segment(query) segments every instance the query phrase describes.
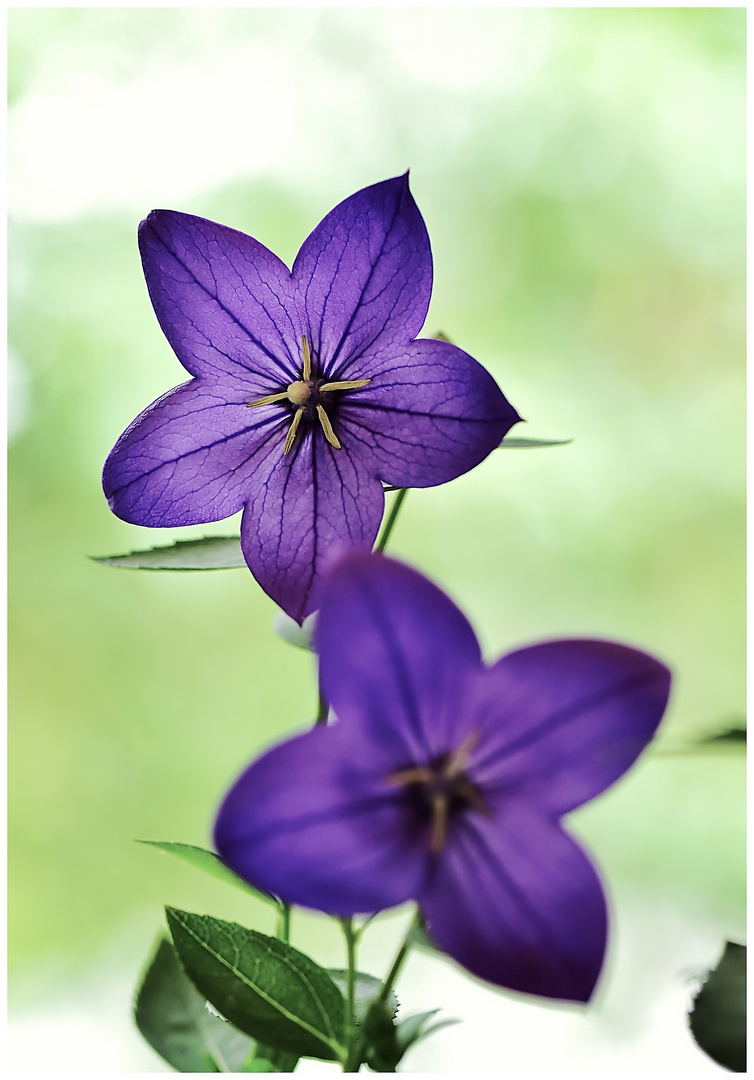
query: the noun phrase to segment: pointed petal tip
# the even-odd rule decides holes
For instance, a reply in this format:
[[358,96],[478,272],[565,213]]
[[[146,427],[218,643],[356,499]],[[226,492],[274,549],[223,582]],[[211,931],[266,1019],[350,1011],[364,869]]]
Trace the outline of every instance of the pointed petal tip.
[[148,228],[153,227],[166,218],[175,216],[180,214],[180,212],[167,209],[156,208],[151,210],[140,222],[138,228],[139,233]]

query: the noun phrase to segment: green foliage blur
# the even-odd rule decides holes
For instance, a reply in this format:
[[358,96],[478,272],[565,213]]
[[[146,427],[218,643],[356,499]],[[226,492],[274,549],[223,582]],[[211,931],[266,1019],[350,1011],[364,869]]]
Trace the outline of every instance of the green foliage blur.
[[64,982],[86,971],[116,940],[135,974],[168,903],[249,921],[249,901],[132,840],[138,838],[208,844],[214,811],[226,787],[260,749],[311,723],[317,704],[314,661],[270,631],[276,608],[244,569],[202,574],[143,573],[104,567],[87,559],[188,537],[234,533],[238,520],[184,530],[142,530],[112,517],[100,489],[100,469],[115,439],[143,407],[185,377],[151,311],[136,247],[136,224],[155,206],[199,214],[251,233],[289,262],[322,215],[354,190],[411,168],[411,187],[429,228],[436,283],[425,333],[443,332],[488,367],[526,421],[513,435],[575,439],[571,446],[495,453],[474,472],[445,487],[409,493],[389,549],[432,577],[469,615],[491,659],[510,647],[560,636],[608,636],[654,652],[672,667],[677,682],[658,747],[615,789],[574,817],[615,896],[680,910],[735,939],[743,925],[743,754],[726,748],[689,752],[694,739],[744,720],[744,10],[728,8],[441,9],[95,8],[9,10],[10,139],[10,635],[10,966],[21,1003],[48,970]]

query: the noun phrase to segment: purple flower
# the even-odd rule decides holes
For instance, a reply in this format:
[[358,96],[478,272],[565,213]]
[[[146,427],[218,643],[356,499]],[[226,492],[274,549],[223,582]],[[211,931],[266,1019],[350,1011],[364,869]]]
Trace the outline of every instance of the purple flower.
[[248,768],[223,801],[215,827],[216,848],[224,861],[242,877],[292,902],[341,916],[375,911],[416,899],[437,945],[475,975],[514,990],[559,999],[588,1001],[600,973],[606,942],[606,904],[597,874],[586,855],[562,827],[560,817],[601,793],[627,770],[655,733],[669,696],[670,672],[654,658],[633,649],[605,641],[563,640],[522,648],[485,667],[471,626],[446,596],[419,574],[383,556],[351,551],[325,580],[317,630],[321,687],[338,720],[275,747]]
[[291,270],[252,237],[202,218],[166,210],[153,211],[140,225],[139,240],[147,286],[158,320],[176,355],[193,378],[154,401],[123,433],[104,465],[103,488],[115,515],[142,526],[174,527],[220,520],[244,508],[240,539],[247,565],[264,590],[299,623],[312,609],[323,558],[337,544],[372,546],[385,508],[382,482],[399,487],[425,487],[447,482],[479,464],[520,418],[489,375],[472,357],[444,340],[414,340],[425,320],[432,286],[432,260],[427,232],[404,175],[366,188],[341,203],[321,221],[302,246]]

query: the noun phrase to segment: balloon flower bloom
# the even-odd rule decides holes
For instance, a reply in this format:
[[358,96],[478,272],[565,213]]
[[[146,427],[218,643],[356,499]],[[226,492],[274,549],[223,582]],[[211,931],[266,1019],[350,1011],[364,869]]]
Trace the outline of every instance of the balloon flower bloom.
[[223,861],[246,880],[291,902],[339,916],[374,912],[415,899],[435,943],[471,973],[500,986],[544,997],[584,1002],[590,998],[601,970],[606,944],[606,902],[595,868],[561,824],[561,817],[601,793],[624,774],[653,736],[667,703],[671,673],[653,657],[622,645],[598,640],[560,640],[523,648],[486,667],[470,624],[449,599],[418,573],[381,555],[350,551],[326,575],[316,633],[322,692],[332,707],[331,722],[274,747],[248,768],[226,796],[215,824],[215,845]]
[[161,328],[191,379],[162,396],[137,417],[120,438],[105,463],[102,486],[115,515],[141,526],[176,527],[220,520],[242,509],[241,544],[246,562],[261,587],[299,623],[311,611],[324,556],[336,545],[372,546],[384,509],[383,483],[400,487],[425,487],[447,482],[479,464],[520,418],[491,377],[472,357],[446,341],[416,338],[427,315],[432,283],[432,261],[428,234],[404,175],[366,188],[342,202],[321,221],[301,247],[291,270],[254,238],[203,218],[166,210],[155,210],[140,224],[139,241],[147,287]]

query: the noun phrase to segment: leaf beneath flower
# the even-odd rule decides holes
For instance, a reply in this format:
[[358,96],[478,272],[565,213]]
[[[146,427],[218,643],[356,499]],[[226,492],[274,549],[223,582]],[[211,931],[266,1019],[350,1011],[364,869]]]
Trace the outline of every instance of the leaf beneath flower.
[[241,1064],[239,1071],[246,1073],[273,1072],[282,1072],[289,1073],[293,1071],[299,1059],[298,1055],[285,1052],[257,1043],[255,1051]]
[[166,907],[167,918],[177,952],[187,973],[197,988],[219,1012],[243,1031],[267,1045],[302,1056],[331,1060],[344,1059],[344,998],[328,973],[310,958],[289,945],[236,924]]
[[499,444],[498,448],[537,448],[566,445],[572,443],[574,439],[558,440],[546,440],[512,437],[507,437]]
[[689,1024],[694,1038],[703,1051],[726,1069],[736,1072],[746,1072],[746,946],[727,941],[719,963],[709,974],[704,984],[695,998],[689,1018]]
[[195,867],[214,876],[220,880],[238,887],[264,901],[280,907],[280,901],[270,893],[256,888],[237,875],[224,864],[216,854],[198,846],[180,842],[166,841],[138,840],[136,842],[154,847],[162,851],[175,855]]
[[717,745],[721,744],[746,745],[747,737],[746,728],[742,727],[732,727],[716,733],[706,736],[699,740],[699,745]]
[[105,565],[131,569],[185,571],[215,570],[247,567],[240,546],[240,537],[206,537],[198,539],[177,541],[170,545],[119,555],[95,557],[91,556],[93,560]]
[[[354,1003],[354,1021],[359,1028],[363,1025],[370,1003],[379,996],[382,986],[382,981],[371,975],[357,971],[355,978]],[[330,975],[345,997],[347,988],[347,971],[343,969],[328,969]],[[398,1010],[398,1000],[395,994],[391,989],[385,1005],[392,1020],[396,1015]]]
[[209,1011],[204,997],[199,993],[185,974],[171,943],[162,937],[145,973],[137,994],[134,1010],[136,1024],[143,1037],[166,1062],[179,1072],[240,1072],[242,1064],[253,1052],[253,1042],[232,1025]]
[[408,1017],[396,1025],[397,1040],[403,1055],[413,1045],[430,1034],[447,1027],[461,1022],[454,1018],[448,1018],[432,1024],[430,1022],[440,1010],[435,1009],[430,1011]]
[[436,953],[442,951],[431,938],[422,924],[414,922],[411,927],[407,936],[407,942],[413,947]]

